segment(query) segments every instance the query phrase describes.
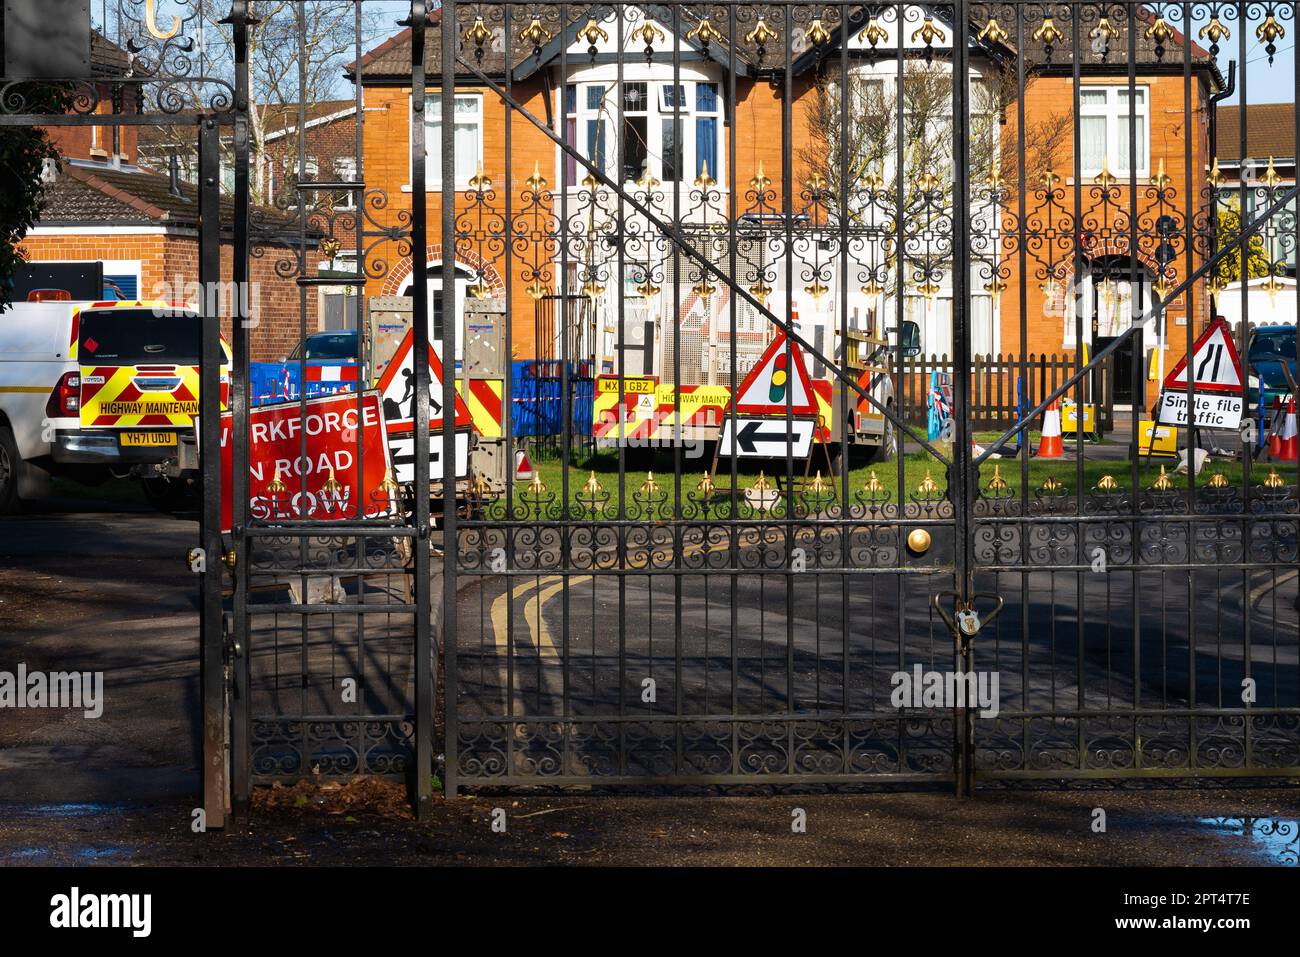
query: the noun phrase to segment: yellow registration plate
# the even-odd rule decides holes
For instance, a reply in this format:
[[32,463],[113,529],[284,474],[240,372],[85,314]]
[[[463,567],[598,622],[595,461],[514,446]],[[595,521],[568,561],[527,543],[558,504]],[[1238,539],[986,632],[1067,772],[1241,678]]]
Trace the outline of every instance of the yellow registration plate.
[[175,432],[153,432],[127,431],[120,434],[121,447],[168,447],[177,445],[177,437]]

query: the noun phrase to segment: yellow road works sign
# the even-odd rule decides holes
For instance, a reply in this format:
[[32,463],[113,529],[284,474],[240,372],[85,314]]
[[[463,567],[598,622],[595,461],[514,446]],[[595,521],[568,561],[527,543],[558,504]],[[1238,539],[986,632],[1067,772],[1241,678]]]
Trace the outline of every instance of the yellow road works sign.
[[1172,458],[1177,456],[1177,427],[1169,425],[1157,425],[1151,420],[1141,420],[1139,424],[1139,454],[1155,457],[1163,457]]
[[[1063,434],[1078,432],[1078,407],[1076,403],[1067,400],[1062,402],[1061,409],[1061,429]],[[1084,424],[1083,433],[1088,434],[1096,434],[1095,405],[1087,402],[1084,406]]]

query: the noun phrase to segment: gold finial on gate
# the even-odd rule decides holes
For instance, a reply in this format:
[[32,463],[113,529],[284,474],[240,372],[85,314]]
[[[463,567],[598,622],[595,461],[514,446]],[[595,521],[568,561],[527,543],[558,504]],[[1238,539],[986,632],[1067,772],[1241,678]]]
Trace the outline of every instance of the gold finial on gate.
[[1053,170],[1049,169],[1041,175],[1041,180],[1044,190],[1048,193],[1052,193],[1061,179]]
[[543,27],[539,17],[534,16],[529,26],[520,32],[520,38],[531,45],[538,50],[552,38],[552,34]]
[[483,16],[478,15],[471,27],[467,28],[464,33],[464,39],[469,41],[476,47],[482,47],[485,42],[490,39],[492,35],[490,30],[486,27]]
[[758,164],[756,173],[750,180],[749,184],[752,190],[756,193],[761,193],[767,190],[772,184],[772,180],[764,174],[761,159]]
[[863,490],[869,496],[877,495],[885,490],[885,486],[879,479],[876,470],[872,469],[869,474],[867,481],[864,483]]
[[771,483],[766,477],[764,471],[760,469],[760,474],[751,487],[753,490],[760,491],[765,491],[771,488]]
[[278,463],[275,468],[273,477],[271,481],[267,486],[267,491],[270,495],[275,496],[282,494],[287,490],[287,488],[281,477],[281,470]]
[[661,181],[654,177],[648,165],[647,165],[639,179],[634,182],[638,188],[644,191],[649,192],[661,185]]
[[1267,44],[1273,44],[1277,39],[1285,37],[1285,30],[1274,18],[1270,12],[1264,22],[1260,24],[1256,31],[1257,39]]
[[811,489],[814,493],[819,494],[827,490],[828,486],[822,477],[820,469],[818,469],[811,484]]
[[1285,486],[1285,481],[1275,468],[1270,468],[1269,473],[1264,482],[1264,486],[1271,489],[1277,489]]
[[805,33],[805,37],[810,44],[815,47],[820,46],[830,41],[831,37],[830,33],[823,25],[820,18],[815,18],[810,24]]
[[932,16],[925,15],[922,26],[912,33],[911,39],[914,43],[919,40],[927,46],[931,46],[936,39],[941,42],[946,41],[946,33],[934,23]]
[[644,282],[636,287],[637,291],[641,296],[643,300],[649,301],[659,294],[661,288],[653,284],[647,272]]
[[709,497],[715,492],[715,485],[710,474],[706,472],[702,479],[696,486],[696,490],[703,497]]
[[930,469],[927,468],[925,475],[922,481],[918,486],[916,491],[919,496],[926,497],[933,497],[939,494],[940,490],[937,484],[932,477]]
[[1031,35],[1036,42],[1040,42],[1048,46],[1054,45],[1062,40],[1064,36],[1062,32],[1056,26],[1052,17],[1048,16],[1044,20],[1040,27]]
[[1109,493],[1117,491],[1119,487],[1118,483],[1114,477],[1108,474],[1104,474],[1099,480],[1096,487],[1100,491]]
[[986,487],[986,491],[996,494],[1004,493],[1009,487],[1007,481],[1000,475],[1000,464],[995,464],[993,476]]
[[707,159],[701,163],[701,171],[694,181],[694,186],[699,189],[706,191],[715,185],[715,181],[710,175]]
[[594,498],[603,495],[604,491],[603,487],[597,478],[594,470],[591,470],[588,479],[583,487],[583,491],[589,496]]
[[1001,44],[1009,38],[1009,34],[1001,26],[995,18],[991,18],[976,36],[978,40],[995,44]]
[[601,27],[595,18],[590,18],[585,26],[579,30],[577,36],[581,39],[586,40],[590,46],[596,46],[598,41],[608,41],[609,37],[607,32]]
[[768,25],[764,15],[760,14],[756,26],[744,38],[746,42],[761,47],[765,46],[772,41],[779,39],[779,34]]
[[1157,190],[1162,191],[1168,188],[1173,179],[1166,173],[1164,157],[1159,160],[1157,172],[1152,181]]
[[1231,38],[1231,31],[1219,20],[1217,16],[1213,16],[1209,22],[1201,28],[1198,34],[1199,38],[1204,39],[1208,38],[1211,44],[1218,44],[1219,40],[1225,38]]
[[1107,43],[1112,39],[1117,39],[1120,35],[1120,31],[1110,20],[1107,16],[1102,16],[1099,20],[1097,24],[1089,34],[1090,39],[1102,39],[1103,43]]
[[1157,299],[1162,302],[1168,299],[1174,288],[1172,281],[1162,271],[1153,285],[1152,289]]
[[1226,488],[1229,484],[1226,475],[1221,472],[1215,472],[1209,479],[1207,483],[1208,487],[1216,489]]
[[476,174],[468,180],[468,184],[472,190],[478,193],[485,193],[490,191],[492,187],[492,181],[484,172],[483,164],[480,161],[477,168]]
[[639,488],[639,493],[644,497],[656,496],[660,491],[660,487],[653,477],[652,471],[648,471],[646,479]]
[[1208,173],[1208,181],[1211,186],[1217,188],[1223,185],[1225,179],[1220,169],[1219,162],[1216,156]]
[[1103,191],[1107,191],[1116,184],[1117,178],[1109,171],[1107,158],[1103,157],[1103,161],[1101,170],[1094,179],[1094,183],[1102,188]]
[[1262,181],[1266,188],[1271,190],[1276,189],[1282,180],[1275,167],[1274,162],[1274,158],[1270,155],[1266,170],[1262,178]]
[[1158,477],[1152,485],[1152,489],[1163,492],[1168,491],[1174,488],[1174,483],[1167,473],[1163,463],[1160,467],[1160,472]]
[[1162,16],[1157,16],[1155,20],[1150,27],[1146,30],[1145,35],[1148,39],[1152,39],[1159,47],[1170,41],[1175,36],[1175,32]]
[[753,296],[761,305],[766,306],[767,302],[773,291],[772,287],[768,285],[761,278],[756,282],[749,286],[749,291]]
[[535,160],[534,169],[531,175],[526,179],[525,184],[534,194],[539,194],[546,189],[548,182],[540,172],[539,162]]
[[327,479],[322,483],[321,492],[325,495],[327,499],[333,499],[341,493],[343,486],[336,478],[334,467],[329,467]]
[[686,33],[686,39],[696,41],[704,45],[721,42],[724,38],[711,24],[708,19],[702,19],[695,28]]
[[636,29],[632,32],[633,37],[640,37],[647,50],[652,50],[653,45],[657,37],[658,42],[663,42],[667,39],[664,33],[653,21],[646,19],[641,27]]
[[386,468],[383,478],[380,484],[379,489],[384,498],[390,499],[395,498],[400,491],[400,487],[396,481],[392,477],[391,469]]
[[881,25],[877,17],[872,16],[863,30],[859,32],[858,39],[865,40],[874,48],[882,41],[887,38],[887,32]]
[[1049,474],[1040,487],[1043,492],[1050,494],[1055,494],[1063,487],[1061,481],[1053,475]]

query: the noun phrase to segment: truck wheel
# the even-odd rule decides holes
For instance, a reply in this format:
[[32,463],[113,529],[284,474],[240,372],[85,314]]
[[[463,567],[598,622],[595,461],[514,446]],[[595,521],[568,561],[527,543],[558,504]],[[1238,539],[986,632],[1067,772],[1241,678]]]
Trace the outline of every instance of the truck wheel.
[[[868,465],[890,460],[897,454],[899,443],[899,434],[893,422],[886,419],[884,425],[884,430],[880,444],[870,448],[867,458]],[[892,409],[892,402],[888,405]]]
[[20,458],[12,432],[8,427],[0,427],[0,514],[10,514],[21,510],[21,501],[18,495],[19,476],[23,464]]
[[141,479],[142,490],[148,503],[159,511],[168,514],[193,510],[198,505],[195,493],[186,480],[163,477]]

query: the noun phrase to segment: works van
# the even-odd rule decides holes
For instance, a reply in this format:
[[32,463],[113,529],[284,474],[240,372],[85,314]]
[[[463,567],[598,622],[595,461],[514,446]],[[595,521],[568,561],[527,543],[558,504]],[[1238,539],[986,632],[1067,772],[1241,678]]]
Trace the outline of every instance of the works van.
[[[0,313],[0,513],[18,510],[23,497],[39,487],[42,472],[92,485],[111,479],[139,479],[150,502],[166,510],[185,506],[199,471],[194,421],[199,411],[201,319],[193,310],[152,301],[73,301],[63,290],[39,290]],[[223,340],[222,403],[224,407],[228,385],[229,352]]]

